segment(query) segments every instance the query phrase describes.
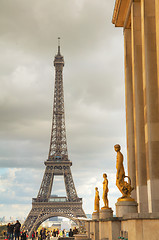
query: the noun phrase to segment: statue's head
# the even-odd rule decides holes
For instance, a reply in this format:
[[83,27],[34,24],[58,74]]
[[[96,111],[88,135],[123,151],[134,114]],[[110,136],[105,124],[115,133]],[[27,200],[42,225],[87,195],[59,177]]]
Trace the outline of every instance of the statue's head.
[[95,190],[98,191],[98,187],[95,187]]
[[116,152],[120,151],[121,148],[119,144],[117,144],[113,146],[115,147],[114,148]]
[[105,172],[103,175],[103,178],[107,178],[107,174]]

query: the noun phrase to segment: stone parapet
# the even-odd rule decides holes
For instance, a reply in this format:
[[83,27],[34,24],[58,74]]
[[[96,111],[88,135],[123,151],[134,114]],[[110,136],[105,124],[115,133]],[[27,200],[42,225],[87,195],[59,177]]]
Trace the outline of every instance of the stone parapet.
[[130,213],[126,215],[121,219],[124,220],[131,220],[129,219],[134,220],[134,219],[137,220],[144,220],[142,219],[147,220],[149,220],[154,219],[159,220],[159,213],[155,212],[157,213]]
[[[157,240],[159,235],[159,213],[154,214],[154,213],[150,214],[140,213],[142,214],[134,213],[130,213],[129,215],[125,215],[123,218],[113,217],[106,220],[101,220],[97,221],[91,220],[89,222],[91,225],[91,233],[89,238],[84,238],[84,236],[80,239],[102,240],[107,239],[111,240],[115,240],[119,238],[120,237],[127,236],[129,240],[148,240],[150,239]],[[98,232],[98,225],[99,227],[99,235]]]
[[91,240],[91,238],[88,238],[86,234],[76,234],[74,237],[75,240]]

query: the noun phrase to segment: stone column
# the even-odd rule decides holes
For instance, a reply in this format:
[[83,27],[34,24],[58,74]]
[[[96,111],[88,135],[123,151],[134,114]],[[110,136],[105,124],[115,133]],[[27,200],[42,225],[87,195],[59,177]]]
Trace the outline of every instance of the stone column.
[[132,50],[132,72],[133,92],[134,126],[135,153],[136,169],[136,191],[138,206],[138,213],[144,212],[148,212],[148,208],[147,187],[147,180],[146,157],[145,143],[144,120],[144,107],[143,90],[143,86],[142,63],[142,51],[141,28],[141,2],[133,2],[131,8],[131,28]]
[[125,68],[125,89],[126,109],[126,120],[127,140],[127,153],[128,171],[128,175],[130,176],[132,183],[133,188],[134,186],[134,191],[132,192],[132,196],[136,201],[136,176],[135,157],[134,138],[134,126],[133,107],[133,96],[132,77],[132,61],[131,42],[131,30],[129,29],[125,29],[124,34],[124,48]]
[[143,74],[143,80],[144,102],[145,128],[145,141],[146,147],[147,169],[147,178],[148,198],[148,202],[149,212],[159,212],[159,106],[158,97],[159,91],[158,86],[159,86],[158,82],[157,67],[157,54],[156,52],[158,44],[159,44],[156,39],[156,23],[155,0],[141,0],[141,12],[142,40]]
[[99,221],[93,221],[93,226],[94,234],[94,238],[95,240],[99,240]]
[[[156,52],[157,50],[157,67],[158,81],[158,89],[159,87],[159,0],[156,0],[155,2],[156,16],[156,35],[157,41],[156,39],[157,44],[156,48],[157,46]],[[158,103],[159,101],[159,93],[158,95]]]
[[88,221],[90,220],[86,221],[85,225],[86,223],[86,227],[87,237],[90,238],[90,221]]

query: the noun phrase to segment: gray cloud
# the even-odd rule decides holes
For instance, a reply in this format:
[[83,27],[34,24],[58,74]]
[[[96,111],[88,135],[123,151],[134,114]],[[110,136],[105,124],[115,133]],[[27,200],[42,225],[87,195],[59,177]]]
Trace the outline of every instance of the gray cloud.
[[[61,35],[61,51],[65,58],[64,77],[64,85],[65,105],[66,125],[69,157],[73,164],[72,170],[76,185],[84,200],[86,210],[90,211],[88,202],[94,193],[94,184],[98,182],[97,174],[102,174],[103,169],[115,174],[115,153],[112,146],[117,143],[121,143],[124,156],[126,151],[125,126],[124,93],[123,52],[123,39],[121,29],[115,29],[111,23],[114,1],[76,0],[45,0],[26,1],[16,0],[1,0],[0,7],[0,125],[0,173],[6,168],[21,169],[15,172],[14,186],[19,186],[19,193],[16,189],[15,197],[6,201],[8,196],[6,192],[1,199],[1,205],[5,202],[9,204],[24,203],[29,204],[39,188],[44,169],[43,161],[47,159],[51,129],[54,80],[53,58],[57,51],[57,37]],[[93,188],[90,196],[81,191],[85,185]],[[34,183],[34,189],[29,193],[22,190],[26,186],[30,190],[29,180]],[[23,168],[26,174],[20,186],[18,184],[23,172]],[[8,192],[14,187],[8,185],[6,176],[5,185]],[[111,177],[110,184],[114,190],[114,184]],[[89,182],[93,175],[95,179],[94,182]],[[35,180],[32,174],[35,170],[34,176],[40,176]],[[114,196],[112,191],[112,201]]]

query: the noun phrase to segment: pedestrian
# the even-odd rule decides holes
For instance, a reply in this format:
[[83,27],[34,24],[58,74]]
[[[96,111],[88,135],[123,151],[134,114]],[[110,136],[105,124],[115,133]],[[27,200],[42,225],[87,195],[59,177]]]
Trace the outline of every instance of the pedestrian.
[[38,230],[37,232],[36,230],[35,235],[36,240],[38,240]]
[[11,234],[11,240],[13,240],[14,230],[14,228],[15,224],[13,222],[10,226],[11,232],[10,230]]
[[26,230],[24,230],[21,235],[21,240],[26,240],[27,238],[27,233],[24,231]]
[[43,227],[40,231],[40,240],[42,240],[42,237]]
[[27,240],[29,236],[28,234],[28,230],[26,230],[26,236]]
[[46,230],[45,227],[42,231],[42,240],[46,239]]
[[73,237],[73,232],[71,228],[69,232],[69,237]]
[[20,229],[21,225],[19,221],[17,220],[14,226],[15,236],[15,240],[18,239],[19,240],[20,234]]
[[9,222],[7,225],[7,239],[10,240],[11,240],[11,224]]
[[64,228],[62,232],[63,236],[64,238],[65,236],[65,230]]
[[3,232],[4,239],[6,239],[7,235],[6,236],[6,231]]
[[32,232],[32,240],[35,240],[35,234],[36,233]]
[[52,236],[55,237],[56,237],[56,230],[54,228]]
[[60,236],[59,235],[59,229],[57,227],[56,233],[56,237]]
[[76,234],[78,234],[78,230],[75,226],[73,230],[73,235]]

